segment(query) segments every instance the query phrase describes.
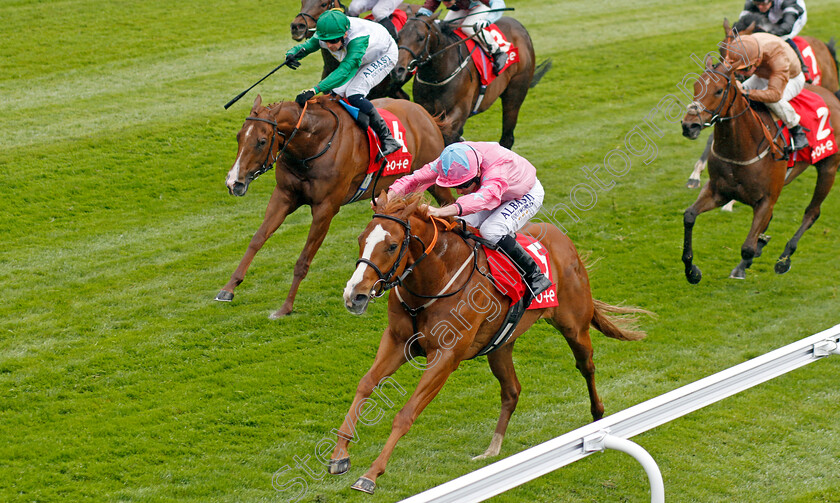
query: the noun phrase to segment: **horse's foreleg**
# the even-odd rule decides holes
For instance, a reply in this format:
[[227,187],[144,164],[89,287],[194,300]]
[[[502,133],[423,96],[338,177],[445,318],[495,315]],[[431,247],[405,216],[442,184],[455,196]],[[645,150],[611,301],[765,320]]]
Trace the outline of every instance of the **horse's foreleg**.
[[798,242],[802,236],[813,224],[820,217],[820,208],[821,204],[827,196],[834,182],[837,166],[825,168],[822,164],[818,168],[818,176],[815,191],[809,204],[805,212],[801,226],[785,247],[774,268],[776,273],[781,274],[787,272],[790,268],[790,258],[797,248]]
[[353,484],[351,488],[373,494],[377,477],[385,472],[386,465],[399,439],[405,435],[422,410],[426,407],[442,388],[450,374],[457,368],[457,362],[451,350],[434,350],[427,355],[427,362],[433,362],[424,372],[413,394],[404,407],[397,414],[394,419],[391,433],[382,451],[366,473]]
[[307,274],[312,260],[326,237],[331,221],[341,207],[337,204],[332,204],[330,201],[312,206],[312,223],[303,249],[295,265],[293,279],[287,298],[281,308],[273,313],[270,318],[275,320],[292,312],[295,297],[300,284]]
[[[359,441],[356,432],[357,424],[361,417],[363,424],[372,425],[379,421],[383,413],[381,409],[375,415],[376,405],[382,404],[370,402],[369,397],[378,386],[384,385],[383,380],[394,373],[406,360],[404,347],[393,337],[390,327],[385,329],[373,364],[368,372],[360,381],[353,401],[340,429],[336,433],[338,438],[329,463],[329,473],[338,475],[346,473],[350,469],[349,444],[351,440]],[[393,406],[393,402],[383,393],[383,401]]]
[[702,277],[700,269],[693,262],[692,237],[693,227],[698,215],[721,205],[721,201],[719,196],[713,193],[708,182],[706,183],[694,204],[687,209],[684,214],[684,243],[682,257],[685,267],[685,275],[690,284],[698,284]]
[[699,159],[695,163],[693,172],[692,172],[686,185],[687,188],[699,188],[701,184],[701,180],[700,175],[705,168],[710,154],[714,136],[710,134],[706,144],[706,145]]
[[754,207],[754,214],[752,224],[747,237],[741,249],[742,260],[733,270],[729,277],[735,279],[745,279],[746,270],[750,267],[757,252],[759,236],[767,228],[772,217],[772,210],[775,202],[768,199],[763,199],[759,204]]
[[488,362],[493,373],[500,383],[501,391],[501,411],[493,437],[489,446],[483,454],[472,458],[477,460],[495,456],[499,454],[508,423],[517,405],[521,387],[516,375],[512,358],[513,342],[488,355]]
[[263,222],[252,238],[244,255],[235,271],[228,282],[216,296],[215,301],[231,301],[234,296],[234,290],[244,279],[246,273],[254,257],[268,239],[279,227],[288,215],[300,206],[288,196],[289,194],[275,187],[267,207]]

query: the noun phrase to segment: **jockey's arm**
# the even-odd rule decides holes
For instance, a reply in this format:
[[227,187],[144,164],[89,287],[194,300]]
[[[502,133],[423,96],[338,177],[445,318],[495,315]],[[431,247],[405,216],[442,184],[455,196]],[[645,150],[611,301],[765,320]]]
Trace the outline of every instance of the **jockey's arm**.
[[770,103],[775,103],[781,100],[786,86],[789,80],[789,63],[787,58],[781,57],[775,59],[768,64],[772,72],[768,79],[768,86],[764,89],[751,89],[749,92],[749,98],[759,102]]
[[476,192],[459,197],[456,202],[460,207],[463,216],[485,210],[490,210],[498,208],[502,202],[501,197],[508,189],[508,185],[506,181],[501,179],[493,179],[489,180],[483,180],[482,184]]
[[775,23],[769,32],[780,37],[790,35],[799,16],[796,12],[785,12],[781,20],[776,25]]
[[286,52],[286,55],[296,55],[302,51],[303,53],[299,58],[303,57],[317,51],[320,47],[318,38],[312,37],[304,42],[293,47]]
[[397,179],[391,186],[388,191],[389,198],[398,195],[402,195],[414,192],[419,192],[425,190],[429,187],[434,184],[439,174],[434,170],[433,165],[437,165],[438,159],[425,165],[420,169],[409,175]]
[[315,87],[316,92],[327,92],[346,83],[357,74],[361,66],[362,59],[368,47],[369,41],[369,36],[364,36],[353,39],[348,43],[346,48],[347,54],[336,69],[318,84]]

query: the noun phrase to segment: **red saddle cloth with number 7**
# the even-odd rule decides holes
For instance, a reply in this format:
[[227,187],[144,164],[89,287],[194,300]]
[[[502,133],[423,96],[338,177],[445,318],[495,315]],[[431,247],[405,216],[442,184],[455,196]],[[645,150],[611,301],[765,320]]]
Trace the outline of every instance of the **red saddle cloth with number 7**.
[[[484,247],[493,278],[499,291],[510,298],[513,305],[524,296],[527,288],[520,273],[516,267],[506,255],[499,251]],[[516,238],[518,243],[532,256],[542,271],[553,283],[550,288],[532,300],[527,309],[537,309],[558,306],[556,284],[548,257],[548,251],[541,242],[529,235],[517,234]]]
[[[820,95],[806,89],[789,102],[800,116],[800,124],[804,129],[810,146],[798,150],[789,157],[788,166],[792,167],[795,162],[804,160],[813,164],[837,152],[838,146],[835,132],[831,126],[829,109]],[[785,141],[790,142],[788,128],[784,128]]]
[[[477,44],[473,38],[465,41],[466,46],[480,75],[481,85],[485,86],[490,84],[496,77],[492,70],[492,63],[489,58],[481,48],[476,46]],[[506,62],[499,74],[503,73],[506,68],[514,63],[519,61],[518,48],[507,41],[502,31],[493,23],[484,30],[498,43],[502,50],[507,53],[508,57]],[[453,32],[462,39],[467,39],[469,38],[460,28]]]

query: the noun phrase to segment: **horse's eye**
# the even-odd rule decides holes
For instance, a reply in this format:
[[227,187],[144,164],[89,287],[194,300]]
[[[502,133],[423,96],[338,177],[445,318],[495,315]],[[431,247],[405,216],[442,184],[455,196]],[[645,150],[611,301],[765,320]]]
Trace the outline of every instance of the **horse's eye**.
[[391,244],[388,248],[388,252],[392,252],[396,251],[396,250],[398,246],[395,242],[394,244]]
[[328,6],[328,2],[325,2],[321,4],[321,8],[322,8],[326,9]]
[[425,38],[425,37],[419,34],[418,34],[416,38],[417,42],[423,42]]
[[258,142],[258,147],[264,147],[267,142],[268,141],[264,138],[260,138]]
[[724,90],[720,89],[716,91],[715,96],[720,96]]

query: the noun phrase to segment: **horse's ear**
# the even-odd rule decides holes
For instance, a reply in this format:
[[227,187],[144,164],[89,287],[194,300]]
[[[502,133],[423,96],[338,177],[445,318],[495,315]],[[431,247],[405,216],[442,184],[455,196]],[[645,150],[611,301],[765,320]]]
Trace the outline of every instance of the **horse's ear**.
[[261,96],[259,93],[255,99],[251,112],[253,113],[257,113],[257,111],[261,105]]
[[373,207],[374,211],[377,212],[377,210],[384,209],[388,201],[387,190],[383,189],[380,194],[375,200]]
[[731,27],[727,17],[725,17],[723,22],[723,26],[725,34],[725,38],[726,36],[728,38],[731,34]]
[[[711,56],[707,55],[705,59],[705,69],[707,70],[711,70],[714,66],[714,62]],[[726,55],[722,54],[723,58],[724,57]]]
[[422,198],[420,197],[416,197],[413,202],[412,202],[404,208],[400,214],[400,219],[405,220],[409,218],[413,214],[414,214],[418,207],[421,202]]
[[405,11],[408,17],[410,17],[414,14],[413,13],[412,5],[407,5],[405,9]]
[[749,26],[743,29],[740,33],[740,34],[745,35],[751,34],[755,31],[756,27],[756,21],[752,21]]
[[433,14],[430,18],[431,21],[437,20],[439,17],[442,11],[443,10],[439,10]]

